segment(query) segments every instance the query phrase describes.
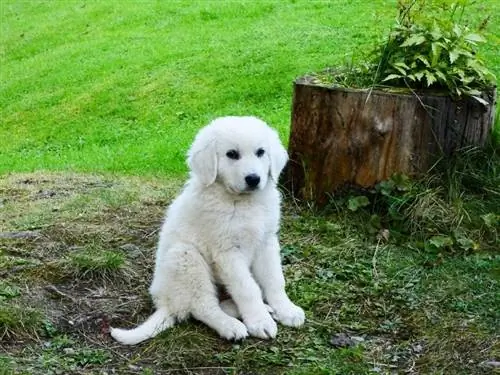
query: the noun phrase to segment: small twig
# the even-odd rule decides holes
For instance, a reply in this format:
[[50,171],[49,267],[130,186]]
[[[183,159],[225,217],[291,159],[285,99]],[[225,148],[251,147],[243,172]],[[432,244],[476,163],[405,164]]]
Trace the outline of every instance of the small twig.
[[156,229],[147,234],[146,235],[144,238],[149,238],[156,235],[159,231],[159,229]]
[[51,284],[45,287],[50,292],[52,292],[60,296],[61,297],[65,298],[76,304],[77,302],[75,298],[63,292],[53,285]]

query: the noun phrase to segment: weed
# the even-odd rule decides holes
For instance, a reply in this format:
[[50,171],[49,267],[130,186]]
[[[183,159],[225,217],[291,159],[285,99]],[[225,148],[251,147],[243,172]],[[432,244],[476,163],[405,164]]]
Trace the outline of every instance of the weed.
[[465,18],[467,7],[473,5],[463,1],[451,4],[443,1],[428,1],[406,0],[397,3],[398,19],[386,38],[377,44],[363,61],[356,63],[352,62],[341,68],[330,68],[316,74],[312,78],[313,82],[330,85],[352,88],[380,88],[397,91],[420,91],[424,89],[458,98],[470,96],[485,105],[490,105],[482,96],[483,91],[491,91],[495,84],[495,76],[479,56],[478,44],[485,42],[484,34],[490,15],[475,21],[478,25],[474,31],[470,30],[471,20]]
[[500,207],[500,169],[500,157],[495,149],[470,149],[457,154],[451,159],[441,161],[430,174],[419,179],[411,180],[406,176],[399,174],[393,175],[389,180],[380,182],[375,188],[360,195],[356,193],[346,200],[342,197],[334,198],[330,205],[338,210],[347,209],[365,215],[369,232],[377,235],[380,240],[387,241],[391,235],[395,240],[410,237],[414,247],[435,254],[442,252],[469,253],[480,249],[493,250],[497,248],[499,232],[497,208]]
[[[101,249],[89,248],[69,254],[68,258],[63,261],[62,268],[66,270],[67,273],[79,278],[86,278],[90,279],[97,278],[111,278],[117,275],[115,274],[123,275],[131,272],[130,268],[127,266],[125,256],[122,252]],[[129,274],[128,276],[133,276]]]
[[482,60],[477,56],[476,45],[485,41],[484,37],[480,34],[487,23],[487,19],[481,21],[478,30],[471,31],[461,18],[466,11],[466,4],[461,2],[450,5],[443,3],[437,6],[431,1],[421,2],[413,0],[398,2],[399,15],[397,24],[390,34],[386,42],[376,51],[375,61],[378,75],[374,79],[375,83],[382,83],[387,82],[392,85],[402,87],[406,86],[415,89],[429,88],[440,89],[454,96],[459,97],[469,95],[485,104],[489,104],[479,97],[481,91],[494,85],[495,77],[485,66]]
[[17,297],[20,295],[20,290],[18,286],[14,284],[9,283],[5,281],[0,281],[0,301],[1,301]]
[[11,302],[0,301],[0,338],[21,337],[25,336],[32,337],[37,337],[42,330],[45,322],[45,318],[42,312],[36,309]]

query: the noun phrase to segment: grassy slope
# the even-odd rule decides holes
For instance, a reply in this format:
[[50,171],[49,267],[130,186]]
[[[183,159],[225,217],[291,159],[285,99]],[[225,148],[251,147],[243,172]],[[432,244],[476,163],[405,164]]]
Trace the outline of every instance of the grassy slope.
[[[58,170],[105,171],[172,175],[184,170],[184,153],[195,131],[215,116],[229,114],[256,114],[279,127],[284,140],[288,134],[292,79],[307,72],[342,63],[361,56],[392,22],[394,15],[394,1],[308,2],[304,1],[276,2],[125,2],[9,1],[0,2],[0,83],[0,139],[5,140],[0,149],[0,173],[44,169]],[[490,27],[492,43],[498,42],[498,5],[491,1],[486,3],[493,16]],[[495,73],[500,73],[500,59],[492,46],[483,51]],[[476,19],[484,15],[484,10],[473,15]]]

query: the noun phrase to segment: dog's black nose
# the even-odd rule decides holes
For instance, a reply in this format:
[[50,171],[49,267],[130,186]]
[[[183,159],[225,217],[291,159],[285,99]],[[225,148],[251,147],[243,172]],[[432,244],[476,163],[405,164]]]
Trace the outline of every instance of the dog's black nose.
[[247,184],[250,188],[256,188],[260,182],[260,177],[256,174],[250,174],[245,177],[245,180]]

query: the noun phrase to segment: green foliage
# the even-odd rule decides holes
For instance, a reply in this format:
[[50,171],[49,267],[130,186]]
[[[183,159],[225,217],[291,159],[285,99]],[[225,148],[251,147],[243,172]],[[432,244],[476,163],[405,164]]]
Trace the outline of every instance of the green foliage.
[[6,300],[17,297],[20,295],[20,288],[17,286],[12,284],[5,281],[0,281],[0,301]]
[[426,251],[431,255],[437,255],[441,253],[469,253],[481,250],[497,250],[500,233],[500,168],[500,156],[495,149],[482,150],[471,149],[449,160],[442,160],[435,168],[432,174],[421,178],[412,180],[403,174],[394,174],[391,178],[376,185],[375,189],[365,192],[365,195],[353,195],[344,203],[351,212],[361,211],[367,214],[368,231],[387,242],[389,235],[399,241],[409,236],[412,242],[412,247]]
[[495,80],[493,75],[485,66],[483,62],[477,55],[476,46],[480,43],[484,43],[485,39],[481,33],[486,25],[486,18],[474,32],[466,25],[461,23],[466,7],[466,2],[455,3],[450,5],[443,1],[439,2],[439,6],[434,5],[432,1],[402,0],[398,3],[399,17],[396,25],[390,33],[385,43],[375,50],[374,64],[377,68],[377,74],[374,81],[377,84],[386,84],[419,90],[425,88],[440,90],[457,97],[468,95],[483,103],[488,103],[479,97],[481,91],[492,86]]
[[14,337],[37,336],[42,331],[45,321],[43,313],[35,308],[23,306],[19,304],[0,300],[0,339],[4,337]]
[[348,202],[348,206],[347,206],[349,210],[354,212],[358,210],[360,208],[368,206],[370,204],[369,199],[365,196],[354,196],[356,197],[351,197]]
[[313,82],[343,87],[362,88],[374,87],[391,89],[416,90],[428,89],[440,94],[448,94],[456,98],[470,96],[484,104],[489,103],[480,96],[485,89],[490,89],[495,83],[495,76],[486,66],[479,54],[479,47],[486,42],[485,31],[489,18],[475,19],[476,27],[472,27],[470,21],[465,18],[466,11],[473,5],[464,0],[452,3],[446,0],[399,0],[398,5],[398,20],[386,37],[371,50],[367,57],[356,63],[350,62],[340,69],[328,69],[314,75]]

